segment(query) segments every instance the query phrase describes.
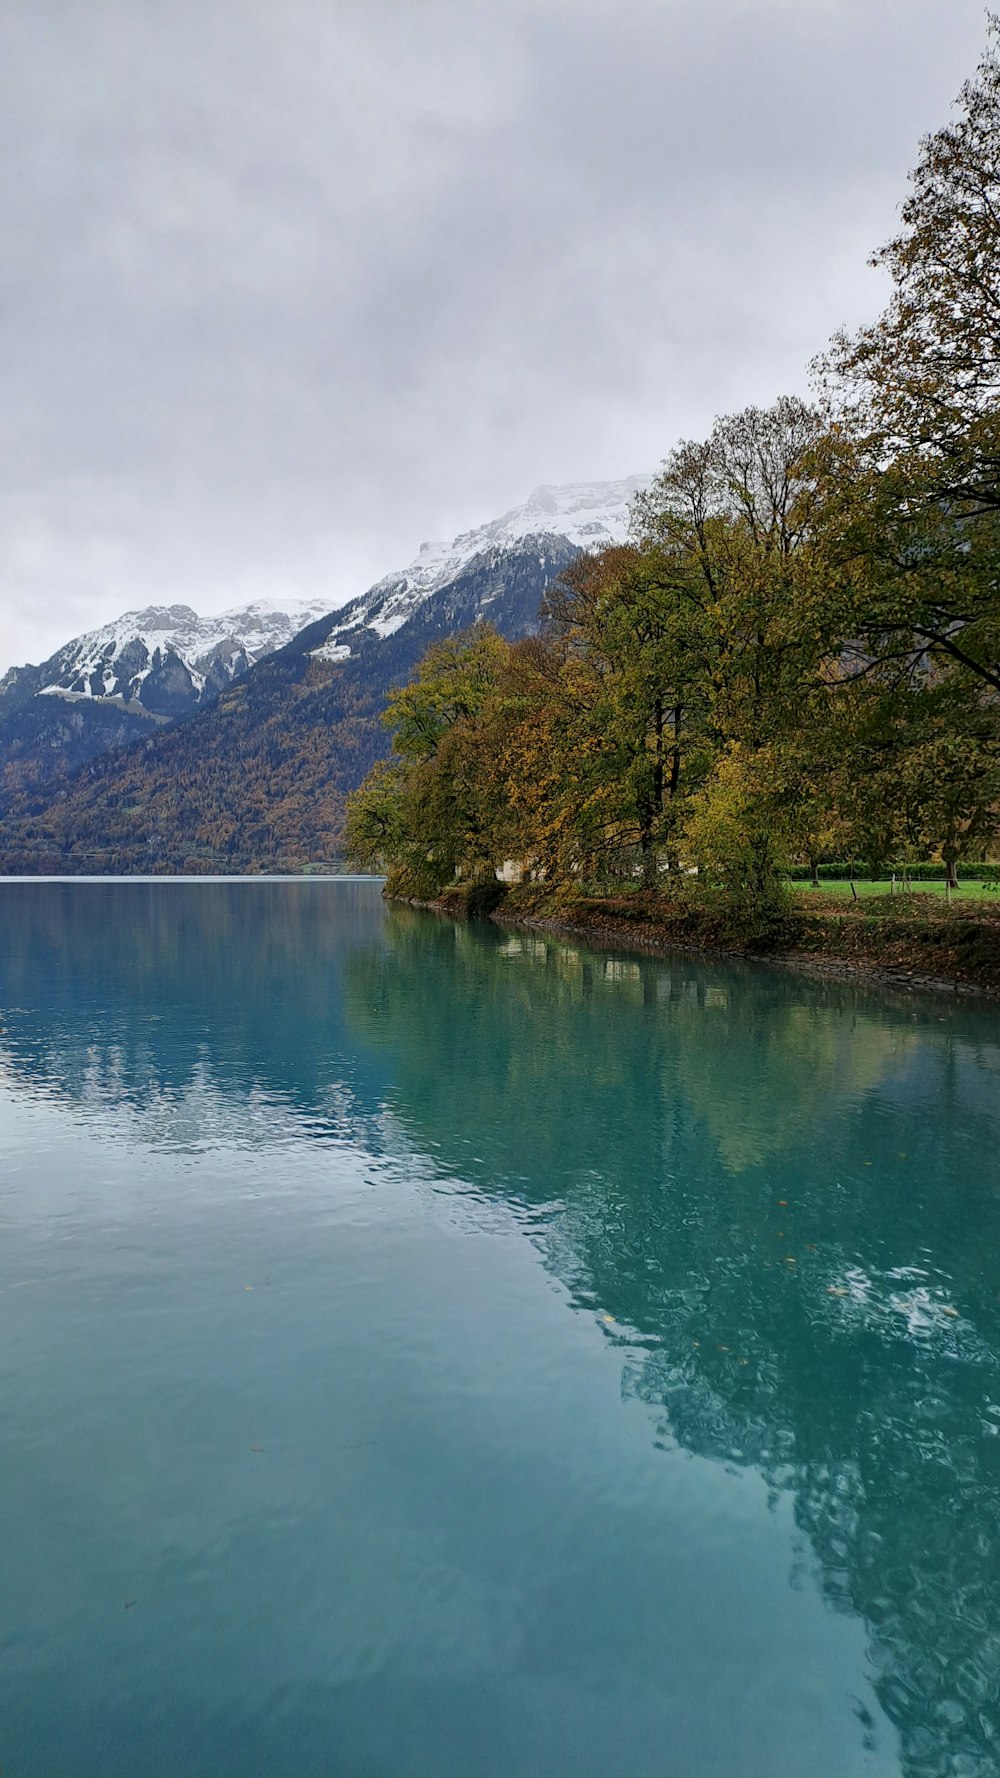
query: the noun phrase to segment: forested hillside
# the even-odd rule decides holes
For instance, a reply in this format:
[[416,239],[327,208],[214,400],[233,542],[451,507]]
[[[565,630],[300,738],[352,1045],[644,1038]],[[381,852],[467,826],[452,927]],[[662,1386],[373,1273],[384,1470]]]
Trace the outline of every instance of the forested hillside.
[[46,794],[46,786],[68,779],[89,760],[151,735],[157,727],[193,714],[249,670],[254,662],[285,644],[308,623],[324,615],[323,604],[294,601],[259,601],[203,619],[187,605],[157,606],[125,613],[115,621],[72,639],[41,664],[11,667],[0,679],[0,815],[23,793],[35,797]]
[[[202,712],[126,750],[93,761],[62,786],[23,790],[11,798],[0,831],[0,866],[5,872],[294,869],[339,857],[346,797],[390,744],[381,719],[390,687],[403,681],[431,642],[469,627],[486,612],[506,636],[525,636],[538,627],[542,593],[578,551],[565,537],[534,537],[512,545],[501,541],[466,560],[454,577],[417,602],[398,627],[380,635],[370,598],[307,627],[284,648],[264,659]],[[373,605],[385,611],[384,589]]]

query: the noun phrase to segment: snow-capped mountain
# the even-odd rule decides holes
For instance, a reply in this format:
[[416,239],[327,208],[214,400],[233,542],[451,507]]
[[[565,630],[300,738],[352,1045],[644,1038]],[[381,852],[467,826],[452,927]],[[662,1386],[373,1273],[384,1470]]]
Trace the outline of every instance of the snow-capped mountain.
[[330,608],[324,601],[262,600],[209,617],[200,617],[187,605],[158,606],[126,613],[120,619],[71,640],[39,666],[12,667],[0,680],[0,779],[5,795],[39,791],[48,783],[59,782],[90,760],[148,736],[164,725],[194,714],[251,669],[258,660],[281,647]]
[[108,700],[135,716],[166,720],[185,714],[248,670],[255,661],[285,644],[296,632],[325,613],[328,603],[315,601],[256,602],[211,617],[200,617],[187,605],[158,606],[126,613],[115,621],[70,641],[39,667],[12,668],[0,681],[0,709],[34,696],[53,696],[68,700]]
[[[617,482],[539,488],[519,507],[444,544],[425,544],[408,568],[385,577],[348,605],[297,627],[316,608],[298,607],[287,619],[295,633],[279,645],[270,606],[201,621],[183,607],[148,613],[80,639],[46,665],[38,691],[6,717],[0,703],[0,870],[131,871],[293,867],[338,856],[346,798],[391,743],[381,718],[391,689],[405,683],[430,646],[486,620],[511,641],[538,633],[546,591],[580,551],[627,539],[631,500],[648,479],[634,476]],[[169,720],[165,681],[183,667],[191,720]],[[220,676],[232,679],[223,696],[209,696]]]
[[478,561],[494,563],[509,551],[532,552],[543,559],[549,540],[558,541],[562,557],[567,549],[595,549],[627,540],[632,499],[649,485],[650,476],[635,475],[612,482],[538,486],[523,504],[449,542],[425,542],[409,567],[386,576],[335,616],[334,628],[316,653],[319,659],[335,660],[349,658],[351,634],[366,628],[385,638],[401,628],[433,594],[456,581]]

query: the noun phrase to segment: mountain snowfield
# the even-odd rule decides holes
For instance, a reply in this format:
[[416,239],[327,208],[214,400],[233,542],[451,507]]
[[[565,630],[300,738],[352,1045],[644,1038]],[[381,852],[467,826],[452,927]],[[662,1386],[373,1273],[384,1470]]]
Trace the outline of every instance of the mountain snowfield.
[[[0,706],[32,696],[107,700],[136,715],[163,720],[181,715],[243,674],[262,657],[286,645],[298,632],[331,612],[330,600],[261,599],[214,615],[200,616],[184,603],[129,611],[110,623],[74,638],[38,667],[11,667],[0,680]],[[426,542],[408,568],[386,575],[337,614],[341,620],[315,654],[325,660],[347,659],[351,649],[344,636],[364,627],[385,638],[403,626],[421,604],[478,560],[521,545],[536,544],[540,555],[549,537],[583,550],[623,542],[628,534],[631,502],[652,478],[635,475],[610,482],[538,486],[523,504],[447,542]]]
[[113,622],[71,640],[38,668],[12,668],[0,681],[0,699],[11,694],[57,696],[66,699],[108,699],[138,715],[168,719],[201,702],[206,690],[212,695],[329,610],[327,600],[260,600],[204,618],[187,605],[156,606],[126,613]]
[[316,658],[333,662],[350,658],[350,635],[365,627],[384,638],[401,628],[434,593],[452,582],[479,560],[520,546],[535,545],[542,561],[546,539],[556,539],[577,549],[597,549],[627,540],[632,500],[651,483],[651,476],[635,475],[610,482],[538,486],[524,503],[449,542],[425,542],[408,568],[386,576],[338,614],[340,620],[319,648],[313,651]]

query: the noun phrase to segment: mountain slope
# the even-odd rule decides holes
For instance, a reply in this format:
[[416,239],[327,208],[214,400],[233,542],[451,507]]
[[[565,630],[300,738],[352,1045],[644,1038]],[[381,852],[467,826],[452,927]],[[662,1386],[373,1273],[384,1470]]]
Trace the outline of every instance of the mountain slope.
[[296,632],[325,612],[323,603],[295,601],[275,603],[260,601],[204,619],[187,606],[153,607],[124,614],[119,620],[71,640],[39,666],[12,667],[0,680],[0,807],[4,795],[66,775],[95,755],[149,734],[154,727],[189,715],[250,669],[257,660],[285,644]]
[[[331,651],[349,641],[351,633],[365,626],[384,638],[401,628],[427,599],[457,581],[472,564],[486,557],[497,562],[504,553],[517,554],[521,546],[529,546],[541,557],[547,539],[554,538],[577,549],[594,549],[623,540],[627,533],[631,500],[649,482],[647,477],[635,476],[609,483],[570,484],[564,487],[539,486],[522,505],[448,543],[424,543],[413,563],[401,572],[389,574],[339,613],[328,637]],[[332,652],[329,658],[345,658]]]
[[[379,719],[390,687],[405,680],[430,643],[486,619],[511,638],[534,631],[544,590],[583,546],[619,540],[626,530],[628,499],[642,481],[630,482],[538,491],[524,507],[448,546],[426,546],[408,570],[387,577],[343,610],[314,622],[220,693],[215,703],[119,754],[94,760],[64,786],[20,797],[0,832],[0,868],[5,870],[110,871],[289,868],[336,857],[346,797],[389,744]],[[538,528],[547,520],[566,532]]]

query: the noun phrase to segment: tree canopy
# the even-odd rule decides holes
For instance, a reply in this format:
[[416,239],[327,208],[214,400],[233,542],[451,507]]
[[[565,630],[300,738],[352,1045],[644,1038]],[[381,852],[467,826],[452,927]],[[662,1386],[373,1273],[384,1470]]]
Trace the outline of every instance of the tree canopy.
[[723,894],[750,929],[767,924],[788,869],[838,855],[876,868],[892,860],[940,860],[952,877],[963,858],[986,856],[998,841],[1000,802],[1000,22],[991,18],[988,47],[949,124],[923,139],[896,235],[874,257],[893,283],[885,313],[855,336],[838,335],[817,365],[817,404],[790,397],[720,418],[706,439],[680,442],[634,507],[631,544],[577,557],[547,596],[542,637],[510,645],[484,628],[434,650],[388,708],[396,758],[373,774],[350,804],[347,842],[361,861],[384,860],[413,893],[434,893],[456,880],[492,879],[506,859],[554,884],[629,880],[675,894]]

